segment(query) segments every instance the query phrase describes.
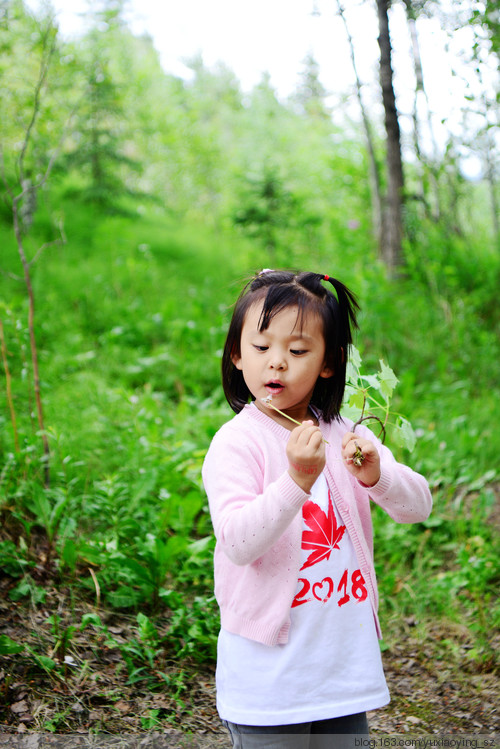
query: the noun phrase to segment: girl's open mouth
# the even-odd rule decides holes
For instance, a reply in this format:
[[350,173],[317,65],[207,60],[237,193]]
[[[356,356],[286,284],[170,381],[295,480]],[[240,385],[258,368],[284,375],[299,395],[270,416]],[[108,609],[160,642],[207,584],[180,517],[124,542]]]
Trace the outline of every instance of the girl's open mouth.
[[265,387],[268,393],[273,396],[280,394],[284,389],[284,385],[278,381],[272,381],[267,383],[266,383]]

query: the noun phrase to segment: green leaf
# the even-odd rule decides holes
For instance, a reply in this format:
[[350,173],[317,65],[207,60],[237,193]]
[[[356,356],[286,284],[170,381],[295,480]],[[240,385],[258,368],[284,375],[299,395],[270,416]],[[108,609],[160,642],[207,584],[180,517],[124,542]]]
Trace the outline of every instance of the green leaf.
[[191,556],[204,555],[210,548],[213,540],[211,536],[209,536],[196,540],[189,544],[188,549]]
[[93,564],[102,564],[107,556],[106,548],[92,545],[91,543],[79,542],[77,549],[78,557],[83,561]]
[[352,407],[349,405],[344,404],[341,410],[341,414],[343,418],[356,422],[360,415],[360,409]]
[[[146,566],[131,558],[124,558],[119,560],[119,567],[121,571],[127,571],[132,573],[126,577],[131,584],[138,584],[151,585],[152,581],[152,572],[150,566]],[[151,558],[147,561],[151,561]]]
[[131,492],[131,502],[134,507],[135,505],[153,492],[158,478],[158,471],[155,469],[142,473],[132,487]]
[[394,434],[394,436],[398,444],[412,452],[416,443],[416,435],[409,421],[400,416]]
[[348,406],[361,410],[362,410],[365,403],[365,395],[363,391],[357,391],[351,395]]
[[361,375],[361,379],[370,387],[376,390],[381,391],[381,384],[382,384],[377,375]]
[[74,573],[78,556],[77,548],[73,539],[67,539],[64,545],[63,549],[61,553],[61,558],[65,565]]
[[355,368],[359,371],[362,361],[361,356],[358,349],[354,345],[350,345],[348,352],[348,362]]
[[80,630],[90,624],[94,626],[99,629],[104,627],[100,618],[98,614],[94,613],[83,614],[81,621]]
[[135,606],[141,598],[141,593],[130,588],[130,586],[121,586],[115,591],[111,591],[107,596],[107,597],[111,604],[117,608],[127,608]]
[[27,577],[20,581],[18,585],[10,591],[8,596],[10,600],[18,601],[27,596],[31,595],[34,602],[39,603],[44,601],[46,596],[46,590],[40,586],[37,586],[31,578]]
[[0,655],[8,655],[17,654],[23,652],[25,649],[24,645],[22,645],[14,640],[13,640],[6,635],[0,635]]
[[39,666],[41,666],[45,671],[50,671],[57,667],[57,663],[53,659],[47,656],[39,655],[30,648],[28,648],[31,655]]
[[349,360],[346,367],[346,382],[356,384],[358,381],[358,372]]
[[387,401],[391,397],[394,389],[398,382],[398,380],[393,371],[389,366],[385,364],[383,360],[379,360],[380,366],[380,373],[379,377],[380,383],[380,389]]
[[36,660],[41,666],[47,670],[52,670],[57,666],[56,662],[52,659],[46,656],[36,656]]

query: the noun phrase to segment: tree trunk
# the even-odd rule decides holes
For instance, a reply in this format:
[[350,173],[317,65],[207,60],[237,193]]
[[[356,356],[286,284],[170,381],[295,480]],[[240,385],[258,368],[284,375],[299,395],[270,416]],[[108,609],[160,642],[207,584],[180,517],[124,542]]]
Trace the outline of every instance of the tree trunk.
[[377,0],[377,4],[379,24],[379,34],[378,41],[380,49],[380,79],[385,117],[386,140],[387,186],[387,202],[385,208],[382,229],[382,235],[381,256],[390,270],[394,270],[403,263],[402,246],[402,209],[404,180],[401,154],[400,133],[393,83],[393,74],[391,60],[391,44],[389,31],[388,8],[389,0]]

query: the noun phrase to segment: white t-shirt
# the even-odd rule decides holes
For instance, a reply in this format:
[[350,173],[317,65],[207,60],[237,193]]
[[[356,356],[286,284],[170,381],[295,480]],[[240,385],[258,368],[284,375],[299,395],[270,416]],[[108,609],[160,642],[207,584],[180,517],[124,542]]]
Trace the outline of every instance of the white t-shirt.
[[303,507],[302,564],[295,597],[292,605],[289,641],[285,644],[270,647],[221,629],[219,637],[216,680],[218,712],[223,720],[246,725],[283,725],[338,717],[378,708],[388,703],[389,695],[383,671],[372,609],[351,541],[334,505],[325,478],[321,475],[312,488],[311,497]]

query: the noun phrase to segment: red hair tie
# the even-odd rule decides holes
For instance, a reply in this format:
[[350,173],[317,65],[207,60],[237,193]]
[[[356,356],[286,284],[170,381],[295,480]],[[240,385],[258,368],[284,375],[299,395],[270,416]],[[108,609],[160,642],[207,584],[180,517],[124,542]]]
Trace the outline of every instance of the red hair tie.
[[328,281],[330,277],[328,275],[324,275],[323,278],[324,281]]

